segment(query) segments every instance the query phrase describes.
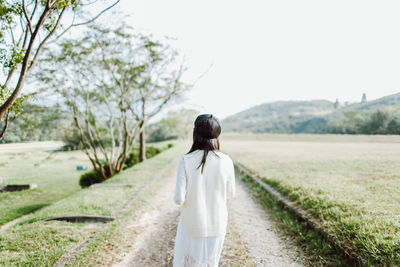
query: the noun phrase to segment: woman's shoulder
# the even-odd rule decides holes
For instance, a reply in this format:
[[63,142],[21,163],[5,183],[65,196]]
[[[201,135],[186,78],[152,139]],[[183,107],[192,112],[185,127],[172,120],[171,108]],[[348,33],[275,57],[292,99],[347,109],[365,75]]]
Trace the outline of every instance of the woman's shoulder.
[[187,158],[195,156],[199,154],[199,152],[203,151],[198,149],[197,150],[187,153],[182,156],[182,158]]
[[215,151],[215,155],[216,154],[221,158],[226,161],[231,162],[232,160],[229,155],[223,152],[218,150],[219,151]]
[[[221,158],[228,159],[230,159],[230,157],[225,153],[219,150],[213,150],[208,152],[209,155],[216,155]],[[205,151],[201,150],[198,149],[198,150],[193,151],[189,153],[187,153],[182,156],[183,158],[187,158],[195,156],[199,156],[198,155],[203,153],[200,153]]]
[[[229,161],[233,161],[232,160],[229,155],[219,150],[212,150],[214,151],[209,151],[209,155],[215,155],[219,158]],[[199,156],[200,152],[203,152],[203,150],[199,150],[199,149],[194,151],[183,155],[182,158],[189,158],[197,156]]]

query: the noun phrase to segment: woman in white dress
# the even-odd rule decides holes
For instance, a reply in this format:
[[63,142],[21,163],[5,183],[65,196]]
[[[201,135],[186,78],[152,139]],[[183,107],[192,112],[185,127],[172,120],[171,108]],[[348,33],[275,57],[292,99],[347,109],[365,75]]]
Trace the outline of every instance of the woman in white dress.
[[173,267],[214,267],[218,266],[226,232],[227,220],[227,201],[235,196],[235,176],[233,163],[229,156],[219,151],[219,136],[221,129],[219,120],[211,114],[204,114],[197,117],[194,124],[193,139],[193,144],[189,152],[182,157],[179,163],[174,198],[175,203],[183,206],[177,230],[174,253]]

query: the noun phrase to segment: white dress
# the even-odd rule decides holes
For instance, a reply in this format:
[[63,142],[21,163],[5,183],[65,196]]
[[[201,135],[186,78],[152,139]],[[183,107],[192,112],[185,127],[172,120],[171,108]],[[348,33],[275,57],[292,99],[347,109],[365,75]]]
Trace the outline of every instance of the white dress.
[[185,229],[182,216],[181,214],[177,230],[175,245],[173,265],[175,267],[217,267],[219,262],[223,246],[225,235],[213,237],[207,237],[193,238],[187,235]]
[[[181,213],[176,235],[173,264],[174,267],[217,267],[219,262],[223,246],[225,235],[204,237],[191,237],[186,233],[183,217],[183,213]],[[185,171],[181,160],[179,165],[174,198],[174,202],[179,205],[184,204],[186,197],[186,188],[187,182],[184,175],[182,175]],[[234,192],[228,191],[229,198],[233,198]]]

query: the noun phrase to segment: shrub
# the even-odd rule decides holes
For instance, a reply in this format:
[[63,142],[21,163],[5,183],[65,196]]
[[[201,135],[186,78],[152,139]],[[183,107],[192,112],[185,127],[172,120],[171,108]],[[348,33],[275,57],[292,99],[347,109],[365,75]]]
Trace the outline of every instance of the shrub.
[[163,151],[161,148],[153,146],[147,146],[146,149],[146,158],[150,158],[158,154]]
[[85,173],[80,176],[79,185],[82,187],[88,187],[93,184],[98,183],[103,181],[103,179],[99,176],[95,170],[92,170]]
[[129,154],[127,158],[126,159],[124,169],[128,168],[138,163],[139,161],[139,153],[138,149],[133,149]]
[[[125,162],[125,164],[124,169],[128,168],[138,163],[139,163],[139,148],[134,148],[129,154]],[[174,145],[171,143],[170,143],[165,146],[166,147],[161,148],[153,146],[147,146],[146,149],[146,158],[151,158],[165,150],[170,148]]]

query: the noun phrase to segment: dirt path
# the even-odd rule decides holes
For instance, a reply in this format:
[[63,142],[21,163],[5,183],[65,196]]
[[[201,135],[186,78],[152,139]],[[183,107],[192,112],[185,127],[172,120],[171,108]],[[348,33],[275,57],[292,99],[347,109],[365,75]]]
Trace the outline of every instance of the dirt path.
[[131,266],[170,266],[172,262],[175,236],[179,211],[178,206],[173,204],[173,192],[175,184],[175,177],[169,177],[167,182],[153,198],[142,208],[143,213],[126,228],[137,233],[135,240],[133,240],[130,252],[124,256],[121,262],[114,264],[114,267]]
[[[237,183],[237,195],[235,199],[230,205],[230,212],[228,230],[221,259],[220,266],[303,266],[298,257],[299,253],[293,245],[288,245],[287,241],[282,239],[278,236],[276,228],[266,214],[262,207],[254,202],[246,188],[242,183]],[[136,233],[128,254],[120,255],[121,262],[115,263],[113,267],[134,266],[172,266],[173,252],[177,223],[179,218],[180,210],[172,201],[175,182],[175,177],[171,176],[158,193],[143,208],[141,214],[127,227]]]
[[252,198],[248,189],[241,181],[237,181],[237,194],[230,208],[230,215],[232,218],[233,227],[240,235],[241,240],[247,249],[251,258],[246,264],[253,264],[257,266],[305,266],[303,259],[302,252],[289,240],[283,240],[279,233],[279,229],[260,204],[255,202]]

